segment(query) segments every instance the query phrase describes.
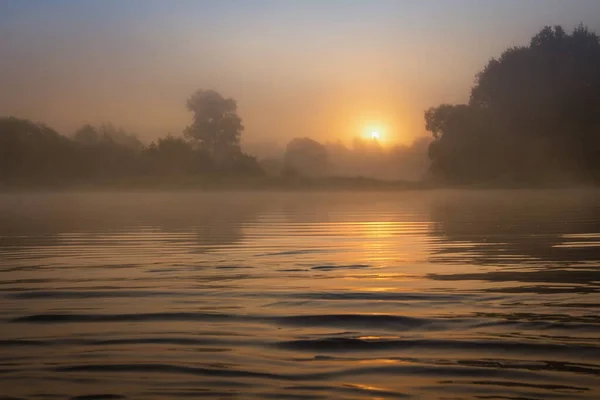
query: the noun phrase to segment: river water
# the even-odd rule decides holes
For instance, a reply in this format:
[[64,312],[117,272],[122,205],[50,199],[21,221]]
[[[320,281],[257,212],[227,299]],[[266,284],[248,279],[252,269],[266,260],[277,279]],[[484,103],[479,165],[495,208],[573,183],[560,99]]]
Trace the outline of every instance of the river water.
[[433,191],[390,193],[199,193],[195,192],[0,194],[0,399],[253,399],[600,399],[600,193],[564,190],[560,191],[468,192]]

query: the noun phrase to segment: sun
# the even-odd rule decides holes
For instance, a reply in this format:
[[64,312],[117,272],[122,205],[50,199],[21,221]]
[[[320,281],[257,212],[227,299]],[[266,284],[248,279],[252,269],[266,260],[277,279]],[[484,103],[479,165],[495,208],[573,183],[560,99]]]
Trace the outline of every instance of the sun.
[[378,144],[382,144],[388,140],[388,127],[380,121],[373,120],[373,121],[362,122],[360,129],[360,137],[364,140],[371,141]]

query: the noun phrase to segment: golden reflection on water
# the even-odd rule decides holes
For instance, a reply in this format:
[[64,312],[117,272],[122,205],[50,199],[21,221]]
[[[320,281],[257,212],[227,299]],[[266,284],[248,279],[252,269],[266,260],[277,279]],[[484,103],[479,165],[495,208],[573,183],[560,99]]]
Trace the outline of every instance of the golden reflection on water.
[[354,383],[352,384],[344,384],[344,386],[354,388],[356,388],[368,391],[389,391],[389,389],[387,389],[370,385],[360,384]]
[[[210,398],[419,398],[428,399],[483,397],[544,399],[569,394],[569,398],[598,399],[600,362],[598,306],[600,302],[600,253],[600,195],[554,196],[533,193],[505,194],[490,191],[464,194],[449,193],[223,194],[196,193],[20,195],[20,201],[0,196],[0,307],[3,319],[0,334],[0,356],[4,360],[0,394],[20,398],[93,396],[159,399],[190,398],[199,395]],[[507,385],[467,383],[484,376]]]

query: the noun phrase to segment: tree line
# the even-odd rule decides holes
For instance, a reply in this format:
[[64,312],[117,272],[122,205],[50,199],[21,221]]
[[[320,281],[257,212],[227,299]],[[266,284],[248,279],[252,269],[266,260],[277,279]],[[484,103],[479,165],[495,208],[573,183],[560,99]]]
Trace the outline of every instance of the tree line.
[[109,124],[98,126],[84,125],[72,135],[66,136],[43,124],[13,117],[0,118],[0,184],[7,186],[88,184],[101,183],[111,183],[133,179],[154,179],[180,177],[193,177],[252,176],[261,175],[262,171],[255,158],[243,152],[240,147],[240,137],[244,128],[238,115],[236,102],[210,90],[198,90],[187,100],[187,109],[193,113],[193,123],[184,130],[182,136],[176,137],[168,135],[146,146],[134,135]]
[[426,129],[432,133],[434,139],[429,149],[431,175],[438,180],[457,183],[519,184],[525,185],[561,182],[600,183],[600,37],[581,24],[569,34],[560,26],[544,28],[532,38],[528,46],[508,48],[499,58],[493,58],[477,76],[467,104],[443,104],[425,111]]
[[427,177],[435,181],[464,184],[516,185],[535,185],[559,182],[600,183],[600,37],[581,24],[569,34],[560,26],[544,28],[532,38],[528,46],[508,48],[499,58],[493,58],[477,76],[467,104],[443,104],[425,111],[425,127],[432,135],[432,141],[417,141],[411,146],[384,149],[375,141],[356,140],[350,149],[340,143],[321,143],[309,138],[297,138],[288,143],[282,158],[260,161],[241,150],[240,139],[244,129],[235,101],[211,90],[197,90],[187,101],[186,107],[193,115],[192,123],[178,136],[165,136],[146,146],[135,136],[111,125],[83,126],[70,136],[61,135],[46,125],[12,117],[0,118],[0,186],[88,183],[108,183],[129,179],[157,179],[178,177],[209,178],[228,176],[259,176],[266,174],[288,177],[363,176],[398,179],[394,172],[424,168],[423,162],[429,157],[430,165]]

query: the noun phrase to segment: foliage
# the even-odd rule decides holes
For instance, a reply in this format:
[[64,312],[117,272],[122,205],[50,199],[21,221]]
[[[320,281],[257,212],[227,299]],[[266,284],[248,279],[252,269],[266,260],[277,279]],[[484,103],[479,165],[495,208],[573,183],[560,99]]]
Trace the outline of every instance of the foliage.
[[0,118],[0,183],[18,185],[24,180],[36,183],[58,181],[64,177],[72,177],[76,174],[77,156],[73,143],[45,125],[10,117]]
[[152,143],[142,154],[142,167],[145,175],[158,176],[171,176],[209,173],[214,171],[214,163],[208,154],[202,150],[195,150],[190,143],[181,138],[170,136],[158,139],[157,143]]
[[195,147],[192,143],[180,137],[166,136],[147,146],[143,146],[136,137],[121,130],[103,127],[97,128],[87,125],[82,127],[70,138],[61,135],[44,125],[12,117],[0,118],[0,186],[48,186],[82,184],[118,184],[122,182],[141,182],[150,180],[152,182],[187,182],[200,181],[232,175],[237,176],[255,176],[263,173],[254,157],[239,152],[229,158],[227,163],[218,165],[207,151]]
[[186,181],[186,177],[202,179],[226,176],[262,176],[262,170],[254,157],[241,152],[239,145],[240,135],[243,127],[236,113],[236,102],[232,99],[225,99],[215,91],[197,91],[188,101],[188,109],[194,112],[194,123],[185,130],[185,134],[191,141],[168,135],[146,146],[136,136],[110,124],[104,124],[97,127],[87,124],[81,127],[69,138],[61,135],[47,126],[12,117],[0,118],[0,185],[45,185],[85,183],[111,183],[152,178],[166,178],[170,180]]
[[127,133],[123,128],[118,128],[111,124],[103,124],[96,128],[88,124],[86,124],[80,128],[74,133],[73,138],[76,142],[86,146],[93,145],[97,145],[101,143],[111,143],[128,148],[134,151],[141,151],[144,147],[143,143],[138,138],[135,134]]
[[209,90],[197,90],[187,101],[187,106],[188,110],[194,113],[192,125],[186,128],[185,132],[185,136],[197,143],[198,147],[206,152],[216,159],[220,161],[227,158],[233,154],[239,153],[240,149],[239,145],[241,133],[244,128],[242,124],[241,119],[237,114],[237,105],[234,99],[229,98],[225,98],[215,91]]
[[442,105],[425,111],[426,128],[434,137],[429,154],[432,162],[431,171],[438,178],[459,182],[545,183],[557,180],[584,181],[600,179],[600,120],[597,115],[600,108],[600,38],[582,25],[569,34],[559,27],[546,27],[531,39],[529,46],[510,48],[497,59],[492,59],[478,75],[467,105]]

